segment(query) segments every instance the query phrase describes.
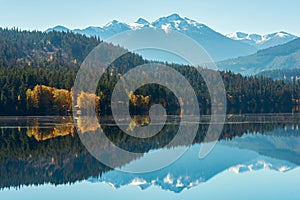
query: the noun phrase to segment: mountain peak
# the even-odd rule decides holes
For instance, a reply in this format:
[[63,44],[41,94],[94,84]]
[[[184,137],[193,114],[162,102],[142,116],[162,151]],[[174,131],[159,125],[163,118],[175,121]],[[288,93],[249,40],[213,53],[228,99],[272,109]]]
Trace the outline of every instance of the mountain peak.
[[166,19],[173,20],[183,20],[182,16],[181,18],[179,14],[175,13],[173,14],[172,14],[166,17]]
[[158,19],[154,22],[153,21],[152,25],[171,23],[170,22],[182,21],[185,19],[181,18],[178,14],[171,14],[171,15],[164,17],[162,17]]
[[69,28],[65,28],[67,27],[60,25],[58,25],[53,28],[62,29],[67,29]]
[[115,25],[120,24],[120,22],[116,20],[112,20],[114,21],[111,21],[104,26],[105,27],[109,27]]
[[292,35],[286,32],[282,31],[279,32],[275,35],[280,38],[282,38],[292,36]]
[[254,34],[250,34],[241,32],[237,32],[229,34],[226,36],[234,40],[238,40],[247,44],[249,44],[257,48],[258,49],[265,49],[274,46],[280,45],[288,42],[293,40],[297,38],[297,36],[295,36],[286,32],[282,31],[278,32],[264,35]]
[[148,21],[142,18],[140,18],[134,23],[145,25],[150,24]]
[[48,28],[45,32],[57,31],[62,32],[68,32],[71,30],[67,28],[66,27],[61,25],[58,25],[52,28]]
[[247,33],[241,32],[236,32],[237,37],[242,38],[246,37],[249,35]]
[[115,20],[111,21],[103,27],[89,27],[85,29],[80,29],[70,30],[58,28],[53,28],[58,31],[70,31],[90,36],[98,36],[104,40],[122,32],[130,30],[137,30],[145,28],[161,29],[168,33],[174,31],[182,33],[192,38],[205,48],[214,60],[217,61],[224,60],[241,56],[244,56],[255,53],[258,49],[263,49],[288,42],[296,38],[296,37],[282,31],[275,33],[278,35],[267,35],[263,36],[261,35],[238,32],[227,36],[228,38],[205,25],[187,17],[181,17],[179,14],[176,13],[161,17],[155,21],[150,23],[146,20],[142,18],[138,18],[136,22],[130,23],[126,23]]

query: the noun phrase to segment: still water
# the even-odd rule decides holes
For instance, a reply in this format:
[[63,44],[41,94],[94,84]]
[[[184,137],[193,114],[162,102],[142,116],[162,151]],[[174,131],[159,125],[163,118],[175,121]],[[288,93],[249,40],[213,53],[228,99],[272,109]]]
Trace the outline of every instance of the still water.
[[[109,120],[105,120],[102,128],[108,132],[107,136],[115,143],[124,148],[129,149],[134,147],[135,151],[142,152],[142,156],[136,158],[120,164],[116,169],[112,169],[100,163],[93,157],[89,153],[82,144],[79,138],[72,119],[60,117],[1,117],[0,122],[0,195],[1,199],[76,199],[90,198],[109,199],[198,199],[202,198],[209,199],[299,199],[300,195],[300,129],[300,114],[278,114],[276,115],[234,115],[228,116],[221,136],[217,144],[210,154],[203,159],[199,159],[199,150],[208,126],[209,116],[202,118],[196,138],[185,154],[173,164],[160,170],[148,173],[138,174],[125,173],[119,170],[141,161],[154,151],[162,148],[163,144],[173,138],[177,127],[176,120],[169,120],[168,128],[162,130],[159,137],[147,140],[148,146],[142,142],[138,145],[132,145],[133,140],[125,136]],[[88,134],[98,128],[93,121],[88,127],[83,121],[89,121],[89,119],[77,119],[79,132]],[[145,125],[150,121],[147,117],[134,117],[137,123],[129,126],[133,130],[136,124]],[[186,144],[182,144],[162,151],[175,151]],[[110,157],[119,158],[113,152]]]

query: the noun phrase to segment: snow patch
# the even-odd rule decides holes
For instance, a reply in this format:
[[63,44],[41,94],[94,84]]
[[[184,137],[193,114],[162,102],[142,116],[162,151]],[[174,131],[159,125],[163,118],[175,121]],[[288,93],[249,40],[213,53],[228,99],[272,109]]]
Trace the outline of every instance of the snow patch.
[[290,170],[291,168],[287,166],[281,166],[278,170],[281,172],[285,172]]
[[166,33],[170,33],[171,32],[171,28],[172,28],[171,24],[165,24],[167,25],[162,25],[161,27]]
[[283,38],[288,36],[286,33],[280,32],[276,34],[276,37]]
[[140,24],[135,22],[133,23],[129,23],[129,27],[134,30],[136,30],[144,27],[146,25],[142,24]]
[[226,35],[228,38],[241,41],[246,40],[250,42],[253,42],[253,44],[260,45],[261,45],[271,40],[275,40],[281,38],[286,38],[288,41],[289,37],[291,39],[297,37],[290,34],[284,32],[280,32],[269,34],[264,35],[254,34],[250,34],[239,32],[235,32]]
[[173,20],[175,28],[178,30],[180,30],[179,27],[180,22],[181,24],[181,20],[175,20],[174,22]]
[[143,185],[148,183],[143,179],[137,178],[136,178],[132,180],[128,185],[138,186]]
[[181,181],[182,177],[179,177],[177,180],[175,187],[184,187],[184,185]]
[[174,179],[172,177],[170,173],[168,174],[167,175],[164,179],[163,178],[164,183],[173,184],[174,183]]

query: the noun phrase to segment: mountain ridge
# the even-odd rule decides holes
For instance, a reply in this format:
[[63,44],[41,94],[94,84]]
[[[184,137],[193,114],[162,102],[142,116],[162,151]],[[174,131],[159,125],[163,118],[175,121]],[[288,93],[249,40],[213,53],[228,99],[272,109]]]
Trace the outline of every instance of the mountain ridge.
[[300,37],[285,44],[284,44],[273,47],[267,48],[269,49],[260,50],[256,53],[251,55],[223,61],[217,63],[218,69],[223,70],[228,70],[232,71],[236,73],[240,73],[243,75],[253,75],[258,74],[264,71],[270,70],[281,69],[294,69],[300,67]]
[[[250,34],[239,32],[232,34],[225,35],[215,31],[209,27],[192,19],[185,17],[181,17],[179,14],[175,13],[168,16],[163,16],[152,22],[150,22],[143,18],[139,18],[134,22],[130,23],[126,23],[115,20],[112,20],[102,27],[90,26],[84,29],[69,29],[60,25],[46,30],[45,32],[56,31],[69,31],[82,34],[88,36],[96,36],[105,41],[112,36],[125,31],[147,28],[158,28],[163,30],[167,33],[170,31],[177,31],[192,38],[205,49],[214,61],[219,61],[250,55],[255,53],[259,50],[264,49],[286,43],[298,37],[283,31],[264,35]],[[161,61],[174,62],[173,60],[163,60]],[[147,55],[141,55],[148,59],[153,59],[151,58],[147,58]]]
[[[102,27],[88,27],[84,29],[76,29],[72,30],[61,26],[47,29],[45,32],[58,31],[69,31],[82,34],[88,36],[96,36],[105,41],[112,36],[119,33],[126,31],[147,28],[162,29],[167,33],[170,31],[177,31],[192,38],[206,50],[212,58],[214,60],[218,61],[236,57],[248,55],[256,52],[258,50],[256,48],[250,45],[243,43],[239,41],[233,40],[217,32],[205,25],[194,20],[184,17],[184,18],[177,14],[173,14],[168,16],[159,18],[151,23],[144,19],[140,18],[134,23],[125,23],[114,20],[108,23]],[[166,60],[164,61],[172,62],[172,60]]]
[[250,34],[242,32],[236,32],[229,34],[225,35],[228,37],[235,40],[240,41],[253,46],[260,50],[265,49],[279,45],[284,44],[298,38],[298,37],[292,34],[282,31],[277,32],[263,35],[257,34]]

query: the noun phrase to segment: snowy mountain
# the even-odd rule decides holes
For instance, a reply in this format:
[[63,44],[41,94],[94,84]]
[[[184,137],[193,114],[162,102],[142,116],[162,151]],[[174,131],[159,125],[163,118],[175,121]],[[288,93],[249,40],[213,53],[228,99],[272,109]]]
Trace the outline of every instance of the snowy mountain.
[[177,14],[173,14],[166,17],[162,17],[155,21],[151,23],[144,19],[140,18],[136,22],[127,24],[115,20],[109,23],[103,27],[89,27],[85,29],[78,29],[70,30],[67,28],[60,26],[48,29],[45,31],[47,32],[55,30],[58,31],[71,31],[77,33],[83,34],[89,36],[98,36],[104,40],[116,34],[129,30],[133,30],[145,28],[156,28],[163,29],[167,33],[170,31],[177,31],[186,35],[190,37],[204,47],[204,48],[210,55],[214,60],[218,61],[241,56],[249,55],[256,52],[258,50],[256,48],[248,44],[243,43],[243,42],[231,39],[213,30],[207,26],[187,18],[183,18]]
[[136,22],[132,23],[129,24],[130,28],[133,30],[139,29],[141,28],[148,27],[150,26],[150,22],[149,22],[146,20],[142,18],[139,18]]
[[253,46],[257,48],[258,49],[264,49],[275,46],[279,45],[284,44],[293,40],[297,38],[297,36],[284,32],[280,31],[282,32],[278,32],[270,34],[264,35],[254,34],[250,34],[241,32],[237,32],[233,33],[227,35],[227,37],[232,39],[235,40],[240,41]]

